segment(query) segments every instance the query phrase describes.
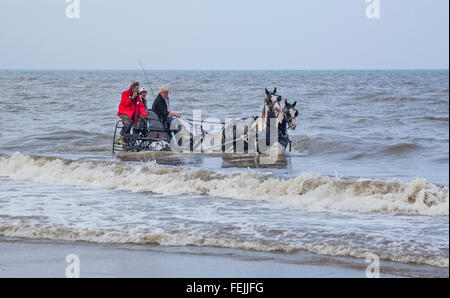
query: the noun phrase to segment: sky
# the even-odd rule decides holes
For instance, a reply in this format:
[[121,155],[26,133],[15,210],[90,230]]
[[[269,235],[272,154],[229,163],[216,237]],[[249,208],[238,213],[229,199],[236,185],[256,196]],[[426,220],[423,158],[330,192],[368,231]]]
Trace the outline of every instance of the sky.
[[68,18],[65,11],[69,5],[65,0],[0,0],[0,69],[140,69],[139,58],[147,69],[341,69],[449,69],[449,0],[380,0],[380,18],[369,19],[366,14],[367,0],[163,0],[80,0],[80,19]]

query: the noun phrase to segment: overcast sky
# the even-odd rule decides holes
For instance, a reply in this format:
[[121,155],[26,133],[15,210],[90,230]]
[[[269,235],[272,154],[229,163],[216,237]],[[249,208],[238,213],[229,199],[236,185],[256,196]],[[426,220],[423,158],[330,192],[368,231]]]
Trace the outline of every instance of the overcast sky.
[[80,19],[70,19],[66,17],[66,0],[0,0],[0,69],[139,69],[138,58],[142,60],[148,69],[403,69],[449,69],[449,0],[380,0],[380,19],[368,19],[365,12],[367,5],[366,0],[149,0],[80,0]]

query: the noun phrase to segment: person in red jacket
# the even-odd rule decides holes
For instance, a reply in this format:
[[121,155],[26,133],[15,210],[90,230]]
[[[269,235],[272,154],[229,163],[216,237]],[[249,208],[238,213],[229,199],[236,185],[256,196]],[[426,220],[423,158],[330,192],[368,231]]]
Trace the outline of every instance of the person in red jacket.
[[122,121],[124,125],[120,133],[121,136],[119,140],[119,144],[126,145],[126,141],[124,139],[124,134],[129,134],[132,126],[134,123],[135,125],[140,113],[144,117],[148,117],[144,106],[140,99],[138,91],[139,87],[139,82],[133,82],[130,87],[130,88],[122,93],[122,97],[118,112],[117,114]]

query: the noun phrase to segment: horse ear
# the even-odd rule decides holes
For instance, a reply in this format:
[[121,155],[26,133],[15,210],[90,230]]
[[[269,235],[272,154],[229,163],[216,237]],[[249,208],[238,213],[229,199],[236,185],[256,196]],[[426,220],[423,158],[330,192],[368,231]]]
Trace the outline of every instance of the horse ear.
[[275,95],[277,91],[277,90],[276,86],[274,90],[273,91],[274,96]]
[[285,106],[288,106],[288,102],[286,98],[285,101]]
[[266,87],[265,89],[266,95],[269,95],[270,93],[267,89]]
[[292,106],[294,109],[295,105],[296,107],[297,101],[295,101]]

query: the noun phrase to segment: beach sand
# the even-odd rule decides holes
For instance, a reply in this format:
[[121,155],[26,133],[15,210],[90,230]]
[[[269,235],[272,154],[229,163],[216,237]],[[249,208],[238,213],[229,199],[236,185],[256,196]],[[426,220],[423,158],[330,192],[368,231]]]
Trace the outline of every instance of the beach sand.
[[[255,252],[239,250],[207,247],[175,247],[109,244],[101,244],[78,242],[59,242],[39,240],[0,238],[0,278],[14,277],[65,278],[67,265],[66,258],[69,254],[76,254],[80,261],[80,278],[108,278],[117,277],[130,278],[134,277],[141,278],[320,278],[324,277],[339,278],[343,277],[366,278],[366,265],[364,261],[351,258],[336,258],[321,256],[304,252],[297,252],[296,262],[292,262],[292,258],[284,259],[285,254]],[[382,263],[380,277],[385,278],[413,276],[448,277],[448,270],[424,266],[404,265]]]
[[[305,256],[305,264],[284,262],[269,254],[254,253],[212,248],[188,248],[117,245],[111,245],[71,242],[50,242],[38,240],[2,239],[0,243],[0,277],[35,277],[42,278],[47,277],[64,278],[67,266],[66,255],[75,254],[79,256],[80,264],[80,277],[84,278],[99,277],[122,277],[129,278],[133,277],[156,278],[279,278],[324,277],[352,277],[365,278],[365,268],[351,268],[344,265],[308,264],[308,256]],[[396,277],[393,275],[385,275],[382,277]]]

